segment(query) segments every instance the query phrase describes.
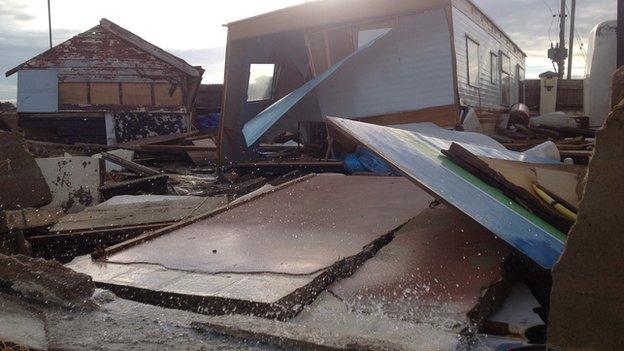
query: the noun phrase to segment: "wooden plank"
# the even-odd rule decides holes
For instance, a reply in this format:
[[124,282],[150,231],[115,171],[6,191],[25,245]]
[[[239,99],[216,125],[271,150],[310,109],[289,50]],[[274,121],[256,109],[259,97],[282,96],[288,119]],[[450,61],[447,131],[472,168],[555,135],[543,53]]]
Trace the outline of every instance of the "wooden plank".
[[137,226],[149,224],[175,222],[189,218],[199,213],[204,213],[227,204],[227,199],[223,197],[176,197],[168,199],[164,198],[159,201],[147,201],[136,203],[102,204],[88,208],[81,212],[65,216],[49,230],[56,233],[82,231],[87,231],[93,229]]
[[90,84],[90,89],[91,105],[120,105],[119,83],[108,83],[94,82]]
[[160,172],[132,161],[126,160],[120,157],[108,152],[102,152],[102,158],[106,160],[121,166],[125,168],[142,176],[150,176],[160,174]]
[[183,104],[181,86],[177,85],[156,83],[153,84],[154,90],[154,94],[155,104],[158,106],[180,106]]
[[20,230],[36,228],[51,225],[57,222],[65,214],[62,212],[39,208],[25,208],[23,209],[0,212],[0,231]]
[[87,83],[81,83],[59,83],[58,87],[59,91],[59,103],[61,106],[69,104],[88,104],[88,90]]
[[362,118],[356,119],[368,123],[386,126],[401,124],[425,122],[432,122],[439,126],[444,127],[455,126],[458,122],[457,116],[454,105],[448,105],[446,106],[442,106],[427,108],[421,110],[415,111],[394,113],[385,115]]
[[122,91],[122,99],[123,105],[140,106],[147,106],[152,105],[151,87],[150,84],[144,83],[121,83]]
[[189,151],[196,151],[209,152],[218,150],[216,147],[209,147],[190,145],[143,145],[139,146],[131,146],[126,148],[137,151],[150,152],[160,153],[179,154],[183,154]]
[[165,135],[161,135],[130,141],[118,144],[119,147],[138,146],[150,145],[167,143],[180,141],[197,135],[200,132],[196,130],[197,131],[193,131],[185,133],[177,133]]
[[168,176],[163,174],[151,176],[117,183],[110,183],[100,187],[99,189],[101,194],[104,199],[109,199],[115,196],[121,195],[148,194],[161,195],[167,192]]

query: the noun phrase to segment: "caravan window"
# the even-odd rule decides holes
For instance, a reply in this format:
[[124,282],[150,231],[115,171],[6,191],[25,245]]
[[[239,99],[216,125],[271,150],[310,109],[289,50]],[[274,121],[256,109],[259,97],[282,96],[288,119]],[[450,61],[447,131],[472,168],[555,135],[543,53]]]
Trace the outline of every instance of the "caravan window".
[[498,64],[498,55],[495,53],[490,52],[490,79],[491,83],[496,84],[498,83],[498,77],[499,73]]
[[249,77],[247,97],[248,102],[267,100],[272,98],[273,81],[275,70],[275,64],[251,64]]
[[377,20],[372,22],[361,23],[355,26],[354,31],[356,35],[355,42],[357,49],[367,44],[385,34],[394,28],[397,24],[397,18],[394,17],[381,20]]
[[517,66],[517,79],[521,81],[525,79],[525,70],[522,66],[518,65]]
[[511,79],[510,75],[511,67],[510,59],[508,55],[501,53],[501,105],[507,106],[510,105]]
[[479,85],[479,44],[475,41],[468,37],[466,39],[467,45],[467,49],[468,81],[469,85],[476,87]]

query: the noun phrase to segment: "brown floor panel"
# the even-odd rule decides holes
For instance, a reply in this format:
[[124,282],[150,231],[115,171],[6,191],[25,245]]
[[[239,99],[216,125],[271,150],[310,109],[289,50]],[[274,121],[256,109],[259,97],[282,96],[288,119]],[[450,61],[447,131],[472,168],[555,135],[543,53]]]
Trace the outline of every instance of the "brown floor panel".
[[[330,287],[330,291],[352,308],[363,312],[380,313],[403,320],[441,325],[460,331],[469,324],[468,314],[477,310],[477,306],[485,295],[486,289],[501,278],[502,272],[499,267],[504,259],[511,251],[506,244],[471,219],[457,211],[440,206],[435,209],[428,209],[397,232],[393,241],[379,251],[377,255],[365,263],[352,277],[339,281]],[[482,308],[494,305],[488,302]]]
[[161,265],[167,268],[208,273],[231,272],[245,273],[252,272],[267,272],[293,274],[311,274],[329,266],[340,259],[357,254],[366,245],[417,215],[428,206],[431,197],[404,178],[331,175],[318,175],[309,179],[204,220],[190,225],[163,236],[112,255],[108,258],[109,262],[126,263],[141,262]]

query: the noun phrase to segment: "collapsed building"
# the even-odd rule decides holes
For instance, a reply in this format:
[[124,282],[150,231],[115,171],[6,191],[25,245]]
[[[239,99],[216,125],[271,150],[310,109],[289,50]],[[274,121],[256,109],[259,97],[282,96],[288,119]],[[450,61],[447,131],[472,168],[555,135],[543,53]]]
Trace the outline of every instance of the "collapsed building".
[[307,3],[228,24],[223,110],[220,128],[220,161],[227,163],[256,157],[252,151],[260,139],[267,140],[286,131],[297,132],[304,142],[324,140],[323,116],[336,116],[383,125],[393,125],[418,122],[432,122],[444,127],[454,127],[461,124],[460,110],[462,106],[474,107],[482,121],[491,125],[519,99],[518,87],[525,74],[525,53],[470,0],[379,1],[375,0],[359,1],[351,0],[329,1],[325,0]]
[[161,49],[106,19],[102,19],[98,25],[58,45],[6,72],[7,77],[17,73],[18,83],[17,110],[19,114],[19,125],[23,128],[26,138],[67,143],[84,142],[98,144],[113,144],[158,135],[186,132],[191,126],[191,114],[195,97],[202,79],[203,69],[191,66],[183,60]]

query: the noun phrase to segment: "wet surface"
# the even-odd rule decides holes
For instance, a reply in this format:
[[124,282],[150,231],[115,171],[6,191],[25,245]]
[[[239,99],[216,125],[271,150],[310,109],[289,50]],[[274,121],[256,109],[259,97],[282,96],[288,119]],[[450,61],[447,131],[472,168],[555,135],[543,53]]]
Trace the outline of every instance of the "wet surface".
[[330,287],[330,291],[353,309],[370,313],[381,313],[402,320],[428,323],[459,331],[466,327],[470,321],[468,315],[485,295],[484,291],[493,283],[501,278],[502,272],[499,267],[503,260],[511,251],[503,241],[495,238],[491,233],[458,211],[440,206],[434,209],[428,209],[397,232],[393,241],[379,251],[377,255],[366,262],[352,277],[339,281]]
[[331,175],[318,175],[309,179],[168,234],[110,256],[108,262],[126,263],[139,262],[157,264],[168,268],[207,273],[252,273],[267,272],[299,275],[313,273],[325,268],[342,258],[357,254],[366,245],[417,215],[428,206],[431,197],[404,178]]

